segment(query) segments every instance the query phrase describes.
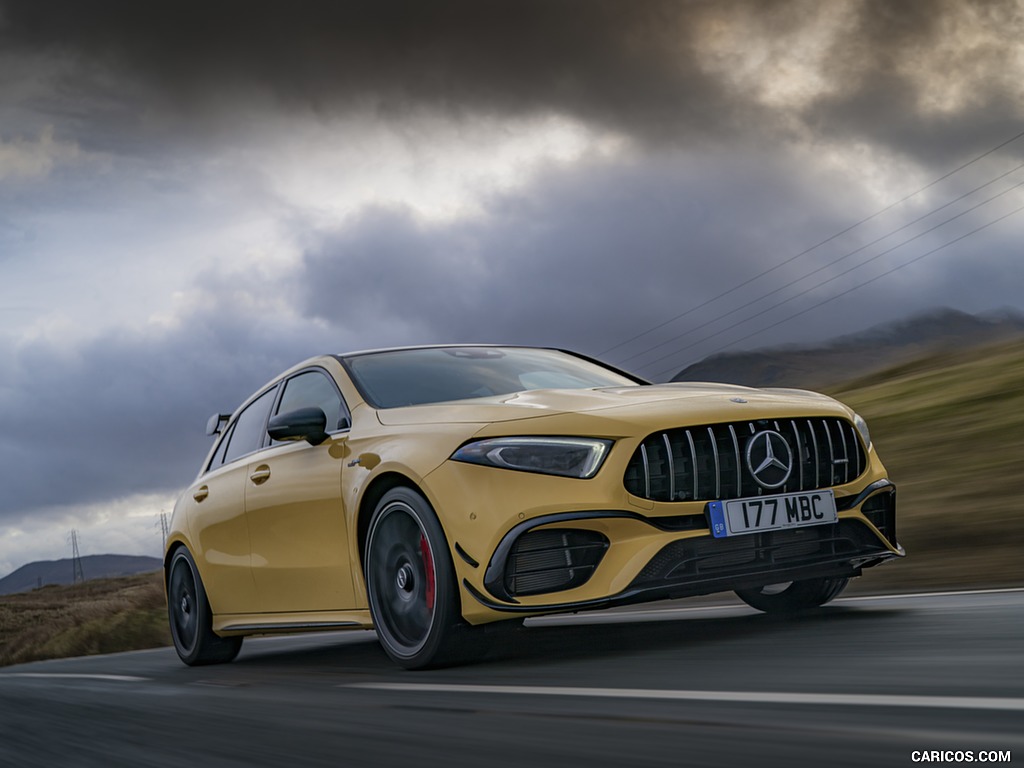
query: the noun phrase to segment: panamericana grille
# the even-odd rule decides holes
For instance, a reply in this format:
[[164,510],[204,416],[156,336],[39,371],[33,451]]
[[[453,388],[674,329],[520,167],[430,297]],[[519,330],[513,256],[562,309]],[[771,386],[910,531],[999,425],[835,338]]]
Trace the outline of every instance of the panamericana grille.
[[[756,420],[674,429],[650,435],[641,443],[628,464],[624,480],[627,491],[634,495],[656,501],[707,501],[749,497],[769,493],[784,493],[827,488],[855,480],[866,470],[866,457],[855,427],[843,418],[809,418]],[[766,430],[777,432],[788,445],[792,459],[792,470],[784,485],[767,490],[758,483],[747,464],[747,448],[751,438]]]

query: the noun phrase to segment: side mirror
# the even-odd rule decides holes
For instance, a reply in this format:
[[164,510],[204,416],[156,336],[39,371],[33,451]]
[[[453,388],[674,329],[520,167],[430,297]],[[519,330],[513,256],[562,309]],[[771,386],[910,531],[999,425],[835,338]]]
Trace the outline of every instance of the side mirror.
[[306,407],[276,415],[270,419],[267,431],[271,438],[278,441],[289,441],[304,440],[313,445],[318,445],[324,442],[328,437],[326,430],[326,415],[320,407]]
[[208,420],[206,428],[206,434],[209,436],[213,436],[219,434],[224,426],[230,418],[231,414],[214,413]]

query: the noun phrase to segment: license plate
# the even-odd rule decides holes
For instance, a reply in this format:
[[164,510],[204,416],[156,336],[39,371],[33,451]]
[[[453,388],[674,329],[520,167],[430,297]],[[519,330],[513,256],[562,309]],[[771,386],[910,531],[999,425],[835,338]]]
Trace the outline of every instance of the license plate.
[[834,523],[838,520],[833,491],[829,490],[816,491],[708,502],[708,509],[712,534],[717,538],[781,529]]

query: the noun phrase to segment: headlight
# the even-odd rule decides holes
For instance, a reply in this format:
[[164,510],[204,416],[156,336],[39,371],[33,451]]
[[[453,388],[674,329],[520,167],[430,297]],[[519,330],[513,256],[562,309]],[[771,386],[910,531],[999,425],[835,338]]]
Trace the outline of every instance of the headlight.
[[871,448],[871,439],[868,427],[865,420],[858,414],[854,413],[853,418],[853,422],[864,442],[866,448]]
[[587,479],[595,476],[613,443],[609,440],[568,437],[504,437],[480,440],[463,445],[451,456],[453,460],[515,470]]

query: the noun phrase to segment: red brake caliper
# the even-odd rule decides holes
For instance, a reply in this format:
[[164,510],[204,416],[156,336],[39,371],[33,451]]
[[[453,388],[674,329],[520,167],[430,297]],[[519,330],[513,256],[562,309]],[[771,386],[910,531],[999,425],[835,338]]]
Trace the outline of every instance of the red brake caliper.
[[426,581],[426,602],[428,610],[433,610],[435,597],[435,577],[431,551],[425,535],[421,533],[420,545],[421,553],[425,571]]

